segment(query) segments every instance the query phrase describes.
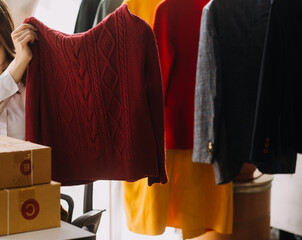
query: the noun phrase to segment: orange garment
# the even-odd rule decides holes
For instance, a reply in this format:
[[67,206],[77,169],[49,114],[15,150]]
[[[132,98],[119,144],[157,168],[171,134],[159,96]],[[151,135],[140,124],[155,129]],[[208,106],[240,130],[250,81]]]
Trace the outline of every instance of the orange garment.
[[160,3],[166,1],[164,0],[124,0],[122,4],[126,3],[127,5],[128,3],[128,8],[132,14],[136,15],[143,19],[144,20],[153,28],[155,17],[156,12],[157,8],[160,4]]
[[226,234],[232,233],[233,211],[233,188],[232,183],[216,186],[212,166],[211,164],[192,163],[192,150],[167,150],[167,155],[166,163],[169,181],[166,185],[156,184],[149,188],[146,178],[133,183],[123,183],[124,191],[124,200],[128,226],[130,230],[136,233],[150,235],[158,235],[164,232],[166,226],[178,228],[182,229],[184,239],[196,237],[204,233],[208,230],[213,230],[219,233]]

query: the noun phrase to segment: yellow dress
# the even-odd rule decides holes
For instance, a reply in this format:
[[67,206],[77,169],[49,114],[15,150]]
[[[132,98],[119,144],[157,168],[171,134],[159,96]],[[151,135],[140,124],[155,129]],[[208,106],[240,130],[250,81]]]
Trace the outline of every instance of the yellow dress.
[[133,183],[123,183],[124,195],[124,204],[126,213],[128,228],[132,231],[136,233],[148,235],[157,235],[162,234],[167,226],[182,229],[184,239],[197,237],[209,230],[213,230],[219,233],[226,234],[232,233],[233,213],[233,187],[231,183],[216,186],[212,166],[208,164],[192,163],[192,150],[167,150],[167,157],[166,161],[169,181],[166,185],[155,184],[149,188],[146,178]]
[[144,20],[153,28],[155,17],[156,12],[157,8],[160,4],[160,3],[166,1],[164,0],[124,0],[122,4],[126,3],[128,6],[128,8],[132,14],[138,16]]
[[[215,183],[212,166],[208,164],[192,163],[192,150],[167,150],[166,163],[169,181],[166,185],[154,184],[149,188],[146,178],[133,183],[123,182],[124,198],[124,204],[127,220],[128,227],[132,232],[148,235],[157,235],[162,234],[167,226],[182,229],[183,239],[196,237],[204,233],[209,230],[213,230],[219,233],[226,234],[232,233],[233,215],[233,188],[232,183],[217,186]],[[153,28],[157,8],[163,0],[126,0],[122,3],[128,4],[129,11],[145,20]]]

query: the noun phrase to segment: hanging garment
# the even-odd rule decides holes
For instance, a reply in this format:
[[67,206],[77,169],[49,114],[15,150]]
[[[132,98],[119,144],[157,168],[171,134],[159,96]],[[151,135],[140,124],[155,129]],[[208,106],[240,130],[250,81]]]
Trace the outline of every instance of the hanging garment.
[[95,18],[97,9],[99,4],[101,0],[82,0],[81,3],[78,13],[75,25],[74,33],[79,33],[87,31],[93,27],[93,23]]
[[97,8],[93,24],[93,26],[95,26],[100,22],[108,15],[113,12],[121,5],[122,1],[123,0],[101,0]]
[[136,15],[142,18],[143,19],[153,28],[156,11],[161,2],[163,2],[166,0],[124,0],[122,4],[126,3],[131,13]]
[[166,143],[167,149],[193,149],[194,99],[197,56],[201,15],[203,7],[208,3],[208,0],[192,0],[188,1],[176,0],[167,0],[158,7],[154,26],[154,30],[158,44],[161,65],[163,77],[163,86],[165,106],[165,123]]
[[155,235],[162,234],[167,226],[182,229],[183,237],[185,239],[196,237],[210,230],[213,230],[219,233],[228,234],[232,233],[233,211],[233,200],[232,183],[221,185],[216,185],[211,164],[192,163],[192,150],[167,150],[166,155],[166,159],[169,182],[165,185],[155,184],[149,188],[144,178],[134,183],[124,183],[124,200],[128,226],[131,231],[141,234]]
[[302,7],[302,3],[298,0],[293,0],[289,2],[282,0],[275,0],[272,5],[262,67],[258,96],[257,111],[253,140],[252,153],[251,159],[258,165],[259,170],[265,173],[295,173],[297,151],[302,154],[302,114],[301,110],[302,94],[302,76],[301,72],[302,66],[302,31],[301,27],[302,19],[301,13]]
[[[257,95],[258,84],[263,50],[270,6],[270,0],[259,1],[257,0],[233,0],[227,2],[223,0],[214,0],[210,8],[212,19],[215,29],[213,31],[217,37],[218,46],[214,56],[218,62],[216,74],[216,93],[212,92],[204,97],[203,102],[211,102],[215,95],[214,108],[214,115],[204,116],[213,119],[213,122],[203,120],[206,125],[200,126],[201,128],[208,129],[208,140],[203,136],[199,139],[194,139],[205,152],[205,146],[210,146],[210,157],[201,157],[207,153],[199,154],[194,152],[194,156],[199,156],[193,161],[204,162],[209,162],[211,156],[214,168],[216,179],[216,183],[220,184],[232,181],[239,173],[244,161],[249,163]],[[199,76],[205,77],[197,83],[206,83],[210,85],[213,81],[213,75],[200,72]],[[203,88],[207,86],[201,85],[196,88]],[[205,64],[200,59],[199,64]],[[200,132],[196,132],[196,136],[200,135]],[[208,50],[198,49],[201,51],[210,51]],[[196,125],[199,119],[195,119]],[[194,128],[198,131],[198,125]],[[202,69],[201,65],[197,69]]]
[[[201,21],[198,55],[196,78],[195,96],[194,115],[194,136],[193,161],[195,162],[212,163],[212,154],[214,139],[215,100],[216,94],[216,86],[217,74],[219,67],[219,60],[217,34],[215,31],[212,6],[212,1],[210,1],[203,9]],[[216,176],[219,172],[215,171],[215,179],[219,179],[219,175]]]
[[149,185],[155,182],[167,183],[165,167],[164,144],[164,118],[162,84],[157,48],[153,32],[149,26],[143,21],[129,12],[125,4],[94,28],[82,34],[67,35],[49,28],[35,18],[30,18],[25,21],[35,26],[38,30],[39,41],[35,42],[32,49],[33,57],[28,68],[26,110],[26,139],[31,141],[52,147],[52,179],[61,182],[65,185],[79,184],[101,179],[134,181],[147,176]]
[[[155,235],[162,234],[167,226],[174,227],[182,229],[184,238],[191,238],[199,236],[209,230],[227,234],[232,232],[233,197],[232,190],[232,182],[218,187],[215,183],[212,166],[208,164],[192,163],[192,150],[171,150],[167,149],[167,168],[169,179],[169,183],[163,186],[156,184],[148,188],[146,181],[138,181],[134,183],[123,183],[124,191],[125,208],[128,226],[130,230],[136,233],[151,235]],[[200,19],[202,7],[193,1],[185,2],[184,5],[188,5],[187,9],[176,1],[168,1],[168,0],[159,5],[155,21],[158,25],[163,27],[160,33],[162,43],[166,43],[165,37],[171,37],[178,45],[179,49],[182,42],[177,42],[177,36],[187,33],[186,29],[177,26],[177,31],[170,31],[175,29],[173,22],[174,18],[178,19],[179,15],[173,16],[174,14],[182,12],[182,24],[192,27],[192,33],[189,27],[188,41],[191,43],[183,46],[188,52],[189,56],[195,42],[197,52],[198,40],[198,31],[195,27],[199,28]],[[196,66],[193,59],[187,56],[182,56],[192,64],[187,69],[188,76],[191,76],[189,71],[196,72]],[[169,33],[173,36],[164,35],[164,30],[169,24]],[[194,81],[194,78],[183,78],[183,85],[187,84],[189,80]],[[193,107],[194,102],[192,98],[192,101],[188,101],[189,107]],[[159,11],[162,14],[159,23],[157,18]],[[187,65],[178,64],[174,67],[186,67]],[[185,18],[184,16],[193,14],[193,17]],[[198,23],[192,24],[193,18]],[[170,21],[166,23],[164,17]],[[192,94],[194,93],[194,88],[191,88]],[[161,62],[161,66],[164,67],[164,62]],[[161,45],[163,50],[166,45]],[[185,14],[187,10],[191,14]],[[144,15],[138,16],[144,19]],[[175,21],[175,26],[179,23]],[[179,116],[175,114],[175,119]],[[178,127],[183,128],[183,124]],[[177,60],[181,63],[183,60]]]
[[274,0],[272,4],[261,72],[258,94],[258,98],[253,139],[252,153],[251,157],[257,164],[262,172],[269,173],[296,173],[294,174],[278,174],[274,176],[271,198],[271,225],[275,227],[297,235],[302,235],[302,215],[300,210],[302,203],[302,172],[301,155],[298,155],[298,159],[296,163],[297,154],[302,152],[301,129],[302,115],[301,110],[302,94],[301,72],[302,66],[302,31],[301,27],[302,19],[301,13],[302,9],[302,2],[298,0],[287,1],[281,0]]

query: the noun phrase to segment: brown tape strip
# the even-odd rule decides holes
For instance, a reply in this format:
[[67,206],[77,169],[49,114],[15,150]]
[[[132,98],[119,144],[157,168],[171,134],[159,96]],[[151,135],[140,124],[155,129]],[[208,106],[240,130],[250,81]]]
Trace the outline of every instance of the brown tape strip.
[[[19,211],[21,211],[22,218],[27,220],[28,221],[24,222],[24,227],[27,229],[34,229],[34,225],[38,223],[31,221],[32,220],[36,217],[39,212],[39,205],[36,200],[36,191],[35,187],[27,187],[22,189],[21,188],[18,192]],[[37,204],[38,206],[35,205]]]
[[33,166],[33,150],[31,150],[31,186],[33,186],[33,175],[34,171]]
[[10,229],[9,230],[10,224],[10,217],[9,219],[10,215],[10,203],[9,205],[10,201],[10,196],[9,191],[8,189],[4,189],[7,193],[7,235],[9,235]]

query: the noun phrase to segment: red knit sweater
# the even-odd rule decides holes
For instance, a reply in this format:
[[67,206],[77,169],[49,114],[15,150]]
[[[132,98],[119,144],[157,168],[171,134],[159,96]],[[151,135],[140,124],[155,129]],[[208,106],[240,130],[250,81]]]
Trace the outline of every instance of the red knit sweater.
[[159,51],[163,76],[163,85],[165,100],[165,113],[166,143],[167,149],[193,149],[193,143],[194,104],[196,71],[198,47],[201,16],[203,8],[210,0],[166,0],[157,9],[154,27],[154,31],[158,42]]
[[60,182],[64,185],[71,185],[89,182],[102,179],[134,181],[144,177],[149,177],[149,185],[156,182],[166,183],[167,179],[165,167],[164,142],[164,117],[162,85],[157,46],[152,29],[143,21],[129,12],[125,4],[98,25],[85,33],[69,35],[50,29],[35,18],[29,18],[24,21],[33,25],[38,29],[39,40],[32,46],[33,58],[28,68],[27,83],[26,116],[26,139],[37,143],[52,146],[52,179]]

